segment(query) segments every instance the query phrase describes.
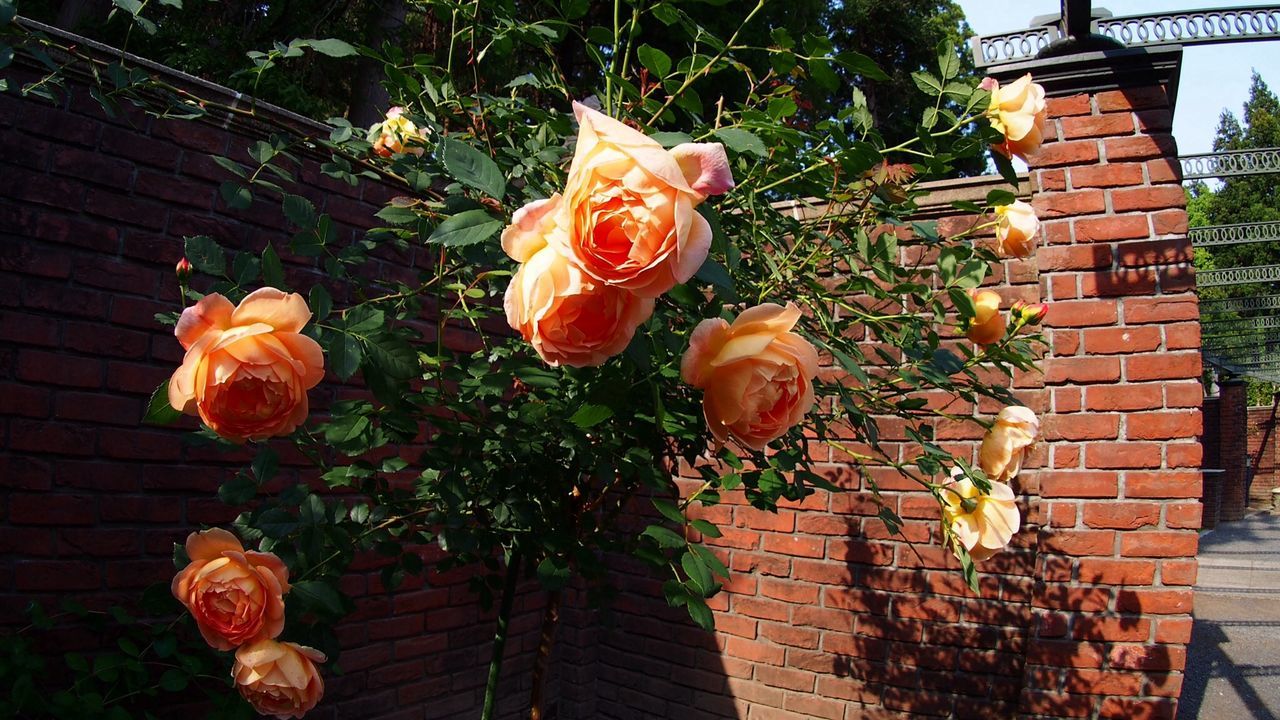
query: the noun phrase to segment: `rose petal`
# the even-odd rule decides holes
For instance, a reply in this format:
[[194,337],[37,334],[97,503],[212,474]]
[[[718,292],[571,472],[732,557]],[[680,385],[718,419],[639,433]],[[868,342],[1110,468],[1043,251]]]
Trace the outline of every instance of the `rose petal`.
[[175,335],[185,350],[189,349],[211,329],[225,330],[231,322],[235,308],[222,294],[210,293],[193,305],[184,309],[175,327]]
[[727,155],[721,143],[683,143],[671,148],[670,153],[676,160],[685,178],[693,190],[703,196],[717,195],[722,194],[733,188],[735,184]]
[[265,287],[252,292],[236,307],[231,319],[231,324],[235,326],[251,325],[257,323],[263,323],[278,331],[289,332],[300,332],[310,319],[312,314],[302,296],[296,293],[286,293],[275,288]]

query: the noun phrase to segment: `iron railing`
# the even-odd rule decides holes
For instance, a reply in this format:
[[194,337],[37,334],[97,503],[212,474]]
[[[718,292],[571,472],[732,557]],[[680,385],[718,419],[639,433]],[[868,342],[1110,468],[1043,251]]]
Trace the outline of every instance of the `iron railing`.
[[[1280,5],[1267,4],[1241,7],[1101,18],[1093,22],[1097,32],[1132,47],[1202,44],[1280,39]],[[971,46],[976,66],[980,68],[1031,59],[1041,50],[1063,36],[1060,25],[1056,23],[1040,27],[971,38]]]
[[1245,312],[1275,309],[1280,308],[1280,294],[1245,297],[1208,299],[1201,300],[1199,304],[1202,315],[1211,313],[1228,312]]
[[1280,281],[1280,265],[1265,265],[1203,271],[1197,273],[1196,282],[1199,287],[1214,287]]
[[1225,177],[1280,173],[1280,148],[1263,148],[1250,150],[1232,151],[1179,156],[1184,180],[1219,178]]
[[1194,247],[1206,247],[1265,242],[1280,240],[1280,221],[1266,222],[1242,223],[1191,228],[1188,231],[1188,236]]

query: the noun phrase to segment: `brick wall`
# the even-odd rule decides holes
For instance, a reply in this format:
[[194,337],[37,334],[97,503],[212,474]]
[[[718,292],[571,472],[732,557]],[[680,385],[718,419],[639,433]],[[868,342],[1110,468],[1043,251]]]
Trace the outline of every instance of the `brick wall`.
[[[259,131],[238,125],[156,120],[139,113],[110,121],[81,88],[59,108],[0,94],[0,337],[0,524],[0,625],[20,622],[27,602],[73,596],[92,608],[133,601],[144,586],[172,578],[171,546],[199,526],[228,523],[236,511],[215,499],[218,485],[248,461],[184,443],[191,421],[176,430],[138,425],[148,396],[180,363],[183,349],[153,315],[178,308],[173,265],[182,256],[182,236],[207,233],[228,248],[258,252],[270,241],[283,255],[290,285],[303,290],[326,281],[339,304],[348,297],[307,259],[286,254],[289,236],[277,204],[262,200],[243,212],[225,207],[216,186],[231,177],[210,159],[210,153],[242,158]],[[342,583],[358,608],[339,628],[344,676],[327,676],[328,698],[319,717],[446,718],[477,714],[493,629],[491,614],[480,609],[460,573],[409,582],[396,593],[383,592],[375,564],[362,561]],[[342,240],[358,237],[394,189],[367,182],[357,190],[323,176],[311,158],[301,167],[298,191],[335,219]],[[518,600],[507,668],[507,715],[527,696],[527,676],[544,598],[527,587]],[[423,259],[412,252],[376,260],[371,271],[379,278],[412,281]],[[296,454],[282,450],[283,468],[278,484],[312,478]],[[349,391],[331,379],[311,392],[313,407],[321,413],[335,394]],[[308,133],[318,131],[301,119],[266,107],[263,112]],[[96,638],[72,635],[69,641],[91,647]]]
[[1277,474],[1277,458],[1278,446],[1276,436],[1277,430],[1277,405],[1249,407],[1247,411],[1247,434],[1248,472],[1251,478],[1248,492],[1247,505],[1252,508],[1271,508],[1271,490],[1280,485],[1280,478]]
[[[1045,437],[1018,482],[1027,526],[1011,550],[984,564],[980,594],[970,592],[937,542],[937,506],[889,472],[876,477],[888,501],[906,521],[902,536],[887,536],[866,493],[820,494],[771,516],[734,499],[708,511],[728,525],[716,548],[736,574],[715,600],[718,632],[702,633],[662,602],[660,586],[641,569],[619,560],[616,571],[628,591],[608,613],[587,612],[576,594],[566,595],[558,652],[560,718],[899,718],[928,716],[1172,717],[1189,633],[1200,476],[1200,402],[1197,313],[1165,91],[1151,84],[1121,91],[1053,92],[1054,131],[1031,173],[1046,242],[1032,261],[1007,263],[996,272],[1004,298],[1051,301],[1045,374],[1016,377],[1021,400],[1043,414]],[[15,551],[0,558],[0,617],[11,618],[28,598],[71,594],[101,604],[133,596],[139,586],[170,577],[169,548],[195,525],[224,522],[231,515],[211,494],[237,463],[184,444],[180,431],[138,427],[144,398],[181,360],[178,345],[151,318],[177,300],[171,273],[184,234],[209,233],[229,246],[254,249],[287,236],[275,211],[262,205],[240,213],[223,207],[215,186],[224,178],[208,153],[240,154],[250,138],[238,129],[134,117],[134,124],[107,120],[79,93],[60,109],[0,96],[0,232],[9,251],[0,259],[0,470],[8,485],[0,504],[0,539]],[[345,676],[330,678],[329,717],[466,717],[473,715],[493,625],[454,575],[386,594],[367,565],[346,579],[360,609],[342,628]],[[361,195],[317,175],[308,163],[300,190],[355,234],[389,191],[374,186]],[[520,598],[507,670],[509,715],[523,697],[543,597],[527,589]],[[861,490],[843,456],[834,452],[822,465],[832,481]],[[973,453],[973,430],[940,426],[948,450]],[[305,288],[320,277],[303,259],[288,257],[291,281]],[[413,265],[410,257],[384,264],[379,272]],[[328,383],[316,393],[320,407],[336,389]]]

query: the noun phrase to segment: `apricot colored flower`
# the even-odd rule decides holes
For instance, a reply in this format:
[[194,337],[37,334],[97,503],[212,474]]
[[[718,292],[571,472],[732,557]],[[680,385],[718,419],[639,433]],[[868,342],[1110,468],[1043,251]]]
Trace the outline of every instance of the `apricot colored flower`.
[[1031,205],[1020,200],[1015,200],[1012,204],[995,206],[994,210],[996,217],[996,249],[1001,256],[1024,258],[1030,256],[1035,246],[1035,237],[1039,228],[1039,222]]
[[577,102],[573,106],[580,125],[575,153],[563,193],[526,205],[503,235],[503,247],[518,261],[533,254],[522,247],[551,244],[594,281],[628,290],[642,297],[653,298],[690,279],[706,260],[712,237],[710,225],[694,208],[709,196],[725,192],[735,186],[726,154],[720,143],[685,143],[668,150],[642,133]]
[[970,291],[975,307],[975,316],[970,320],[966,335],[973,342],[980,345],[994,344],[1004,337],[1006,329],[1006,321],[999,309],[1001,299],[998,293],[990,290],[976,290]]
[[982,87],[989,90],[991,96],[986,114],[992,126],[1004,136],[1003,142],[994,146],[995,150],[1006,156],[1017,156],[1024,160],[1039,149],[1048,131],[1047,113],[1044,88],[1033,82],[1029,73],[1003,88],[993,77],[984,79]]
[[719,318],[703,320],[694,330],[681,364],[681,375],[685,382],[704,391],[703,402],[704,416],[713,435],[722,443],[731,436],[748,447],[759,450],[800,422],[814,404],[813,379],[818,371],[818,355],[812,344],[791,330],[800,318],[800,310],[789,302],[786,307],[768,303],[745,310],[730,324]]
[[1020,525],[1020,513],[1016,505],[1014,492],[1007,484],[992,481],[989,494],[983,494],[970,478],[964,475],[960,468],[953,468],[951,474],[952,480],[941,487],[943,523],[950,528],[951,541],[962,545],[974,561],[986,560],[1007,545]]
[[217,650],[230,650],[247,643],[277,637],[283,628],[284,619],[283,595],[289,591],[288,569],[275,554],[247,551],[235,536],[225,530],[214,528],[189,535],[185,546],[190,562],[172,581],[171,590],[174,596],[188,608],[206,642]]
[[406,153],[421,157],[425,151],[424,143],[428,133],[427,128],[418,128],[404,113],[404,108],[397,106],[389,109],[384,121],[371,127],[368,134],[368,141],[373,144],[373,153],[383,157],[389,157],[397,153]]
[[303,298],[295,293],[285,293],[274,288],[260,288],[249,295],[236,307],[223,296],[213,292],[182,312],[174,333],[187,351],[182,364],[170,379],[168,389],[170,405],[187,414],[198,415],[217,435],[237,442],[290,434],[307,419],[309,408],[307,391],[319,383],[324,374],[324,356],[317,342],[299,333],[312,315]]
[[622,288],[598,282],[583,273],[552,246],[544,246],[529,257],[512,278],[505,295],[504,305],[508,321],[549,365],[580,367],[598,366],[623,351],[630,342],[638,326],[651,316],[655,302],[653,298],[642,298]]
[[1025,450],[1036,441],[1039,431],[1039,420],[1030,409],[1022,406],[1009,406],[1000,411],[994,424],[984,436],[979,451],[979,465],[990,479],[1006,482],[1016,477],[1020,469]]
[[317,705],[323,695],[324,685],[316,664],[325,662],[325,656],[315,649],[293,643],[266,639],[240,648],[236,653],[231,675],[237,689],[254,710],[262,715],[282,719],[302,717]]
[[1042,322],[1048,312],[1048,305],[1043,303],[1029,303],[1019,300],[1013,303],[1010,309],[1011,316],[1017,317],[1023,325],[1036,325]]

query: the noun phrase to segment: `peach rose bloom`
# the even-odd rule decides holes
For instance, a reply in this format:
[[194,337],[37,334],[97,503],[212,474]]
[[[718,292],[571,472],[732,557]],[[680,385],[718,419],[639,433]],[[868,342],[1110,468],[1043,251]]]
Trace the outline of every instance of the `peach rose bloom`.
[[1001,256],[1024,258],[1030,256],[1035,246],[1035,237],[1039,228],[1039,222],[1031,205],[1020,200],[1015,200],[1013,204],[995,206],[994,211],[996,215],[996,250]]
[[188,608],[206,642],[217,650],[230,650],[247,643],[276,637],[282,631],[284,623],[283,595],[289,591],[288,569],[275,554],[247,551],[235,536],[224,530],[215,528],[188,535],[185,547],[191,562],[172,580],[171,589],[174,596]]
[[368,141],[373,144],[373,153],[383,157],[389,157],[397,153],[406,153],[421,157],[426,151],[422,144],[426,139],[428,132],[426,128],[419,128],[411,120],[404,116],[404,108],[397,106],[389,109],[384,122],[373,125],[368,134]]
[[791,302],[785,307],[767,303],[745,310],[730,324],[719,318],[703,320],[694,330],[681,364],[681,376],[687,384],[704,390],[703,403],[704,416],[713,435],[723,444],[730,435],[747,447],[759,450],[800,422],[814,404],[813,379],[818,371],[818,355],[811,343],[791,331],[801,316],[800,310]]
[[990,290],[970,291],[975,307],[975,316],[971,320],[966,334],[969,340],[980,345],[989,345],[997,342],[1004,337],[1006,329],[1006,322],[999,309],[1001,299],[998,293]]
[[983,438],[979,451],[979,465],[989,478],[1000,481],[1009,481],[1018,475],[1026,449],[1036,441],[1039,430],[1039,421],[1031,410],[1022,406],[1011,406],[1003,408],[997,416],[996,421]]
[[951,473],[952,481],[943,485],[941,490],[943,522],[951,531],[952,541],[963,546],[975,562],[985,560],[1007,545],[1020,525],[1020,513],[1015,503],[1015,495],[1009,486],[1000,482],[991,482],[990,494],[983,495],[975,484],[958,468],[953,468]]
[[573,107],[580,124],[576,148],[563,194],[528,204],[503,234],[503,248],[517,260],[532,253],[520,250],[523,245],[552,244],[594,281],[626,289],[642,297],[653,298],[690,279],[703,264],[710,248],[712,232],[708,222],[694,209],[709,196],[723,193],[735,186],[726,154],[720,143],[685,143],[668,150],[644,134],[577,102]]
[[290,434],[307,419],[309,410],[307,391],[320,382],[324,374],[324,358],[320,346],[310,338],[299,334],[312,315],[301,295],[264,287],[250,294],[236,307],[223,296],[213,292],[182,312],[174,333],[187,351],[182,364],[170,379],[168,389],[170,405],[186,414],[197,415],[219,436],[238,442]]
[[236,688],[254,710],[262,715],[281,719],[302,717],[317,705],[323,695],[324,685],[316,665],[325,661],[325,656],[314,648],[266,639],[240,648],[236,653],[232,673]]
[[985,78],[981,86],[989,90],[991,97],[986,113],[993,128],[1004,135],[1004,142],[994,146],[995,150],[1006,156],[1017,156],[1024,160],[1039,149],[1048,131],[1047,113],[1044,88],[1033,82],[1029,73],[1003,88],[994,78]]
[[521,333],[545,362],[552,366],[592,367],[600,365],[624,350],[630,342],[638,326],[652,315],[655,299],[640,297],[622,288],[598,282],[583,273],[552,246],[544,246],[529,257],[512,278],[505,295],[504,306],[509,325]]

